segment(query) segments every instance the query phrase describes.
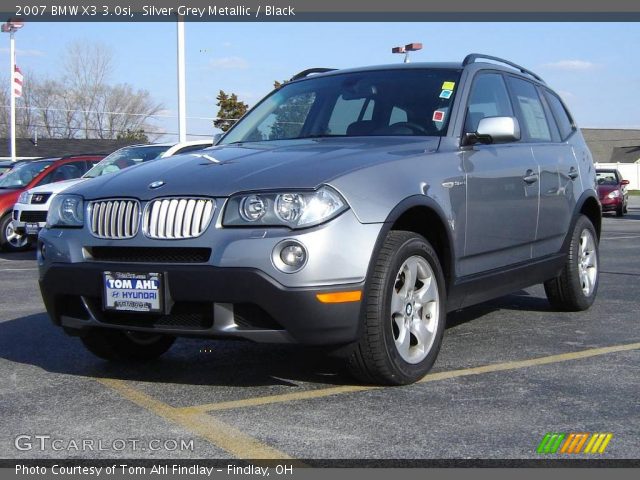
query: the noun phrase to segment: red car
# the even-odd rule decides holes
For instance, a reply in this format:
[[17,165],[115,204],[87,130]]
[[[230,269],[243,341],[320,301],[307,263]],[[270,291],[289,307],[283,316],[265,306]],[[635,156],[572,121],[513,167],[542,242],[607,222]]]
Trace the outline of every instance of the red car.
[[0,249],[11,251],[22,250],[28,246],[26,236],[19,236],[14,232],[12,224],[12,209],[18,198],[22,192],[34,187],[51,183],[80,177],[89,169],[105,157],[101,155],[77,155],[60,158],[51,158],[27,162],[15,167],[0,178]]
[[615,211],[617,216],[621,217],[627,212],[628,194],[626,187],[630,182],[623,179],[619,171],[615,169],[596,169],[596,175],[598,196],[601,203],[603,212],[611,211]]

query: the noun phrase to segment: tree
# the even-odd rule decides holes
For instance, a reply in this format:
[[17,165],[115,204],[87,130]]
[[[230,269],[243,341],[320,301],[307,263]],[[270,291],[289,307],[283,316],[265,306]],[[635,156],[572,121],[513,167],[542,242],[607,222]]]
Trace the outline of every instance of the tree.
[[[132,134],[138,139],[156,137],[157,128],[150,122],[163,106],[154,101],[148,91],[135,88],[127,83],[113,84],[109,82],[113,66],[113,54],[109,48],[99,43],[76,42],[69,45],[62,64],[66,73],[59,78],[41,80],[26,71],[22,98],[17,101],[17,135],[21,137],[32,137],[37,132],[38,137],[63,138],[99,138],[104,139],[127,138]],[[10,112],[7,107],[0,114],[0,133],[6,135]],[[4,88],[0,88],[0,101],[3,106],[8,106],[8,83],[1,79]]]
[[235,124],[237,120],[245,114],[248,108],[247,104],[239,100],[236,94],[231,94],[229,95],[222,90],[220,90],[218,96],[215,98],[219,101],[215,104],[219,107],[216,120],[214,120],[214,126],[225,132]]
[[120,140],[135,141],[133,142],[148,143],[149,141],[148,137],[145,133],[144,130],[140,129],[136,130],[128,129],[125,131],[117,134],[116,139]]

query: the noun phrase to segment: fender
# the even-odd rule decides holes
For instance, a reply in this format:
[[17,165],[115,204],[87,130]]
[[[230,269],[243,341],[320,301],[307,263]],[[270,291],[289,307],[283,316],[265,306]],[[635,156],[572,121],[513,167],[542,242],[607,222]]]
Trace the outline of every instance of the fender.
[[368,289],[370,274],[374,266],[383,243],[387,235],[396,221],[406,212],[412,208],[419,207],[423,207],[429,209],[439,218],[445,229],[447,239],[449,256],[450,274],[446,279],[445,292],[449,292],[450,288],[453,284],[455,277],[455,255],[453,237],[446,215],[440,205],[433,199],[424,195],[417,194],[406,198],[394,207],[384,221],[375,244],[367,270],[367,275],[365,283],[365,298],[362,303],[361,314],[362,315],[366,306],[366,293]]
[[598,240],[599,242],[601,231],[601,222],[602,212],[601,205],[596,192],[592,188],[584,191],[577,201],[573,212],[572,219],[562,245],[560,253],[568,252],[571,235],[578,217],[587,200],[591,198],[597,202],[599,209],[599,217],[600,221],[598,225],[594,225],[598,236]]

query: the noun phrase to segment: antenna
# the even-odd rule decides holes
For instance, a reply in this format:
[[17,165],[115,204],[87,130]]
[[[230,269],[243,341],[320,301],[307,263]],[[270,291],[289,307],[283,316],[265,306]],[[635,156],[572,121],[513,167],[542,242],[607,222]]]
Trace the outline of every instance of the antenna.
[[409,52],[421,50],[423,46],[422,43],[415,42],[406,45],[392,48],[392,53],[397,54],[403,54],[405,55],[404,59],[404,63],[410,63]]

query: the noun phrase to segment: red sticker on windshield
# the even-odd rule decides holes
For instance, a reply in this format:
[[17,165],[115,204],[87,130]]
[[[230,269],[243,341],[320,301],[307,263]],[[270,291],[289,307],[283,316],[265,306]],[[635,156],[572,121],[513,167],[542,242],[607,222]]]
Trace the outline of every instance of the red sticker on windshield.
[[433,114],[433,121],[436,122],[441,122],[444,120],[445,112],[443,111],[435,110]]

